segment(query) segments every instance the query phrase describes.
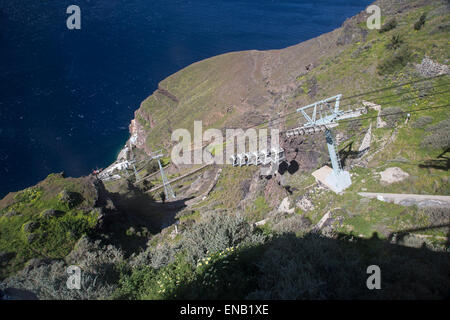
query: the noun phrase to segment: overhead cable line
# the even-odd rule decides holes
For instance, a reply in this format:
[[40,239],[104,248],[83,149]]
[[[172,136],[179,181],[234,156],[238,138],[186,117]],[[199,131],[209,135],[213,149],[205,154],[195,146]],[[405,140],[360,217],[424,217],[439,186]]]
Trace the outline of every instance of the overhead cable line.
[[[362,93],[351,97],[343,98],[340,101],[362,96],[368,94],[377,93],[375,92],[380,92],[407,85],[409,84],[421,82],[438,78],[445,75],[441,75],[437,76],[410,82],[405,83],[394,86],[383,88],[373,91],[366,93]],[[267,124],[276,123],[281,119],[285,118],[291,115],[297,114],[297,110],[290,112],[280,116],[274,119],[264,121],[260,123],[256,124],[243,128],[245,130]],[[411,90],[391,95],[372,98],[370,100],[377,100],[386,98],[394,96],[402,95],[414,92],[416,90]],[[444,83],[446,84],[441,84],[420,89],[429,89],[444,86],[450,85],[450,83]],[[354,103],[344,105],[339,106],[344,107],[354,105]],[[433,94],[429,94],[426,96],[435,95]],[[414,97],[415,100],[419,97]],[[448,92],[446,91],[441,93]]]
[[[382,118],[385,117],[394,115],[412,113],[421,112],[426,110],[437,109],[446,107],[450,106],[450,104],[445,104],[447,105],[442,105],[438,106],[430,107],[416,109],[412,109],[405,111],[397,112],[386,114],[381,115]],[[379,115],[375,116],[372,116],[354,119],[345,119],[338,121],[341,122],[348,122],[360,120],[371,119],[379,117],[377,116]]]
[[342,98],[341,101],[342,101],[363,96],[368,95],[369,95],[380,92],[397,88],[407,85],[418,83],[443,77],[449,75],[447,74],[442,74],[440,75],[412,81],[400,84],[395,85],[388,87],[382,88],[368,92],[362,93],[355,95],[347,97]]
[[[266,124],[272,124],[279,123],[281,119],[282,119],[290,115],[297,115],[298,113],[296,110],[295,112],[291,112],[276,119],[268,121],[266,121],[262,123],[250,126],[244,129],[248,129]],[[405,101],[419,99],[419,97],[410,97],[408,98],[403,98],[396,100],[388,102],[381,102],[376,104],[379,104],[390,105],[395,103],[399,103]],[[448,93],[450,92],[450,90],[445,90],[447,91],[442,91],[428,94],[427,97],[431,96],[435,96],[443,94]],[[299,117],[301,117],[300,114]],[[384,97],[379,97],[382,98]]]
[[[389,102],[390,103],[384,103],[382,104],[387,105],[396,104],[397,103],[406,101],[411,100],[417,99],[417,97],[411,97],[409,98],[405,98]],[[432,94],[428,95],[430,96],[435,95],[439,95],[443,94],[448,93],[450,92],[450,90],[448,90],[446,91],[439,92]],[[347,120],[339,120],[339,122],[344,122]],[[399,113],[407,113],[407,111],[403,111]],[[300,114],[296,119],[301,118]],[[353,121],[357,120],[359,119],[355,119]],[[381,115],[384,116],[386,115]],[[358,118],[361,119],[363,118]],[[376,115],[375,117],[377,117]]]

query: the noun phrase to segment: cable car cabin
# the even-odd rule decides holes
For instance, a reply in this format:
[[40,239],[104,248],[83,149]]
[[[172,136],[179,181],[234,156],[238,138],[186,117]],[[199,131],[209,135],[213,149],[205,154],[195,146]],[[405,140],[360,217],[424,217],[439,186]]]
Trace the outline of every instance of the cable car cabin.
[[270,152],[266,150],[263,150],[259,152],[259,161],[262,165],[266,165],[271,163]]
[[262,150],[258,152],[250,152],[241,154],[233,155],[230,158],[233,167],[241,166],[248,165],[246,166],[253,165],[267,165],[273,163],[278,164],[285,159],[285,151],[281,148],[276,149],[274,148],[271,150]]
[[243,166],[247,164],[248,161],[246,156],[242,154],[238,154],[240,155],[237,155],[237,161],[239,166]]
[[305,133],[303,129],[296,128],[295,130],[294,128],[294,135],[304,135],[304,133]]
[[256,161],[256,165],[260,165],[261,164],[261,160],[260,155],[258,151],[254,151],[256,152],[253,152],[254,157],[255,155]]
[[272,148],[270,157],[272,162],[277,164],[285,159],[285,153],[283,149],[281,148],[277,149],[273,149]]
[[238,160],[236,156],[234,155],[233,154],[230,158],[231,162],[234,168],[235,167],[239,165],[238,163]]
[[259,164],[259,160],[258,153],[256,152],[250,152],[246,154],[248,161],[247,165],[257,165]]

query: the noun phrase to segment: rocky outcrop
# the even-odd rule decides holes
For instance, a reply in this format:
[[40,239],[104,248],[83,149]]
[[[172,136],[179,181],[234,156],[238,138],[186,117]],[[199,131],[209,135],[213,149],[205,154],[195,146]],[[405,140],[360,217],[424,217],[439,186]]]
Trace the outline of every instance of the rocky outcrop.
[[270,179],[267,184],[264,191],[264,195],[267,202],[271,207],[275,207],[277,206],[281,203],[284,198],[288,196],[288,192],[282,187],[280,185],[277,181],[276,179]]
[[401,169],[402,168],[395,167],[391,167],[393,168],[388,168],[380,173],[381,178],[380,180],[381,182],[386,184],[390,184],[403,181],[404,180],[409,177],[409,174]]
[[440,64],[425,56],[420,64],[415,64],[416,69],[420,74],[421,76],[426,77],[431,77],[440,75],[449,74],[449,67],[446,65]]
[[364,15],[362,15],[346,20],[343,25],[343,29],[341,34],[336,43],[341,46],[346,45],[360,41],[365,41],[369,31],[358,26],[357,21],[360,20],[364,20]]
[[291,214],[294,213],[295,209],[296,208],[290,208],[291,203],[288,197],[287,197],[285,198],[284,198],[278,208],[278,212]]
[[141,107],[137,110],[136,109],[134,118],[131,122],[129,127],[130,137],[129,142],[132,146],[136,146],[137,148],[142,149],[147,153],[150,153],[150,150],[148,149],[146,144],[147,138],[150,132],[156,125],[156,123],[152,115],[144,111],[141,103]]
[[161,87],[161,83],[160,85],[159,83],[157,93],[161,94],[166,97],[173,101],[173,102],[177,103],[179,102],[178,98],[167,90]]
[[135,119],[134,118],[131,122],[130,127],[130,132],[131,136],[130,139],[130,144],[135,146],[141,149],[145,149],[145,143],[147,136],[147,132],[141,124]]
[[315,207],[314,206],[310,199],[305,195],[298,199],[296,203],[296,207],[306,212],[309,211],[314,210]]
[[288,170],[291,174],[295,171],[294,167],[302,171],[309,171],[318,167],[322,159],[327,158],[327,153],[325,148],[326,144],[325,139],[323,134],[317,134],[317,135],[305,137],[298,136],[284,139],[281,143],[282,147],[285,151],[286,161],[289,165]]

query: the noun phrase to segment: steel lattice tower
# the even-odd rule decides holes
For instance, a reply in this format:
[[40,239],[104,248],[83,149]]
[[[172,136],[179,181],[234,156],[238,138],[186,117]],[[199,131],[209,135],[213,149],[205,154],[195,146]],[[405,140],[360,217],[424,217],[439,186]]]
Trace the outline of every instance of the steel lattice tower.
[[[351,180],[349,172],[343,170],[339,157],[338,147],[333,135],[331,128],[338,126],[338,121],[344,119],[358,117],[367,110],[365,108],[361,108],[353,110],[344,111],[339,109],[339,103],[342,96],[341,94],[322,100],[296,110],[300,113],[306,121],[300,127],[286,131],[287,137],[299,135],[315,134],[323,131],[325,134],[328,150],[333,171],[326,178],[327,183],[332,186],[336,191],[340,192],[347,188],[351,185]],[[332,102],[335,102],[333,107]]]
[[164,194],[165,192],[166,199],[175,199],[176,197],[172,188],[166,176],[162,165],[160,160],[163,156],[162,151],[160,150],[154,153],[156,154],[152,156],[151,155],[152,159],[156,159],[158,162],[159,167],[162,179],[164,190]]

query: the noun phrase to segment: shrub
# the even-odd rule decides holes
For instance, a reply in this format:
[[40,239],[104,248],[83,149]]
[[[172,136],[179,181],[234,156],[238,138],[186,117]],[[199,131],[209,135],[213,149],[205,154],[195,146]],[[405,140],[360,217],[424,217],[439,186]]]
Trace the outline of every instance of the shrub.
[[132,268],[138,268],[144,266],[149,266],[156,269],[163,267],[174,261],[178,248],[170,245],[164,242],[156,247],[148,247],[146,250],[135,256],[132,256],[129,263]]
[[409,49],[406,45],[404,45],[394,52],[390,54],[378,64],[377,68],[379,74],[389,74],[404,67],[410,61],[411,57],[411,53]]
[[80,204],[83,200],[81,194],[74,192],[69,191],[65,189],[58,194],[60,200],[63,204],[67,206],[68,209],[71,209],[75,207]]
[[[448,297],[448,288],[450,281],[447,275],[448,271],[449,256],[444,253],[437,253],[425,248],[412,250],[403,246],[389,244],[379,239],[375,236],[368,240],[357,240],[347,241],[329,238],[312,234],[308,234],[302,238],[297,238],[292,235],[284,235],[274,240],[256,263],[258,267],[258,288],[248,295],[248,299],[373,299],[440,299]],[[366,268],[371,264],[379,265],[382,271],[382,284],[383,290],[367,290],[366,283],[367,277]]]
[[64,213],[64,212],[52,209],[46,209],[48,210],[44,210],[40,215],[41,218],[48,219],[59,217],[63,215]]
[[446,131],[440,131],[435,133],[434,133],[425,137],[421,144],[422,148],[423,147],[434,149],[441,149],[439,148],[445,149],[450,147],[450,132]]
[[413,122],[411,126],[414,128],[422,128],[426,126],[432,122],[433,120],[433,118],[429,116],[423,116],[419,118],[414,122]]
[[428,207],[423,210],[426,216],[428,216],[430,225],[434,225],[449,224],[450,222],[450,209],[445,207]]
[[387,123],[386,128],[391,128],[395,127],[404,115],[404,114],[401,108],[397,107],[389,107],[381,110],[380,117]]
[[134,269],[130,274],[123,274],[120,279],[118,287],[112,296],[113,299],[117,299],[124,300],[124,299],[133,300],[142,299],[142,296],[146,293],[148,284],[155,276],[156,270],[148,266],[145,266]]
[[49,264],[45,264],[25,271],[14,277],[7,280],[2,286],[4,288],[15,288],[29,291],[35,294],[39,299],[50,300],[78,300],[105,299],[112,295],[116,286],[103,282],[101,278],[87,272],[82,272],[81,283],[81,290],[69,290],[66,284],[68,277],[66,271],[67,266],[61,261]]
[[113,296],[114,299],[146,299],[144,300],[169,299],[178,298],[177,295],[179,288],[184,288],[189,283],[193,281],[195,277],[194,267],[185,260],[183,255],[179,254],[170,264],[157,269],[146,265],[135,268],[128,274],[123,274],[119,282],[119,286]]
[[185,250],[187,261],[195,265],[199,259],[203,258],[209,253],[220,251],[230,247],[236,246],[251,238],[252,232],[251,226],[246,222],[244,218],[239,215],[221,214],[213,214],[206,215],[204,221],[196,224],[186,232],[181,241],[182,249]]
[[153,186],[152,182],[151,184],[150,181],[146,180],[144,180],[143,183],[143,191],[145,191],[150,190]]
[[166,266],[174,261],[176,256],[181,252],[185,255],[185,259],[192,265],[196,265],[197,261],[211,253],[220,251],[233,246],[246,243],[263,243],[266,237],[252,228],[242,216],[215,212],[205,214],[202,221],[192,225],[182,236],[178,244],[171,245],[165,242],[155,247],[149,247],[144,251],[137,255],[130,258],[130,266],[133,268],[139,268],[146,265],[156,269]]
[[35,230],[37,236],[36,241],[33,242],[32,249],[43,254],[48,257],[55,258],[60,258],[69,254],[78,239],[79,239],[84,235],[91,233],[97,224],[97,216],[88,216],[81,213],[75,213],[73,214],[67,214],[60,217],[51,219],[40,217],[37,221],[39,224],[39,229]]
[[32,221],[25,223],[23,226],[23,231],[27,233],[31,233],[32,232],[39,228],[40,224],[37,222]]
[[397,22],[395,18],[393,18],[388,21],[381,27],[379,31],[380,33],[384,33],[389,31],[393,29],[397,26]]
[[[364,283],[363,274],[358,267],[360,259],[356,254],[348,251],[338,241],[314,236],[307,236],[301,240],[292,235],[284,235],[274,241],[258,263],[259,271],[261,275],[258,282],[260,288],[248,295],[248,299],[279,299],[283,300],[302,299],[330,299],[337,297],[344,299],[353,296],[359,288],[355,283]],[[342,257],[348,262],[344,268]]]
[[19,216],[21,215],[20,212],[17,211],[17,210],[11,209],[13,210],[8,211],[4,216],[9,218],[15,216]]
[[[370,239],[327,237],[313,233],[309,233],[300,238],[292,234],[282,234],[261,245],[242,245],[207,254],[193,265],[187,261],[185,254],[179,254],[170,264],[157,269],[147,266],[136,268],[121,278],[119,288],[113,298],[143,299],[277,299],[432,299],[448,297],[448,270],[449,256],[442,252],[433,252],[426,248],[412,249],[380,239],[375,235]],[[367,290],[367,267],[374,264],[379,265],[383,273],[382,290]]]
[[386,48],[390,50],[395,50],[399,48],[404,42],[401,36],[397,34],[398,35],[393,35],[390,40],[386,45]]
[[[116,289],[119,275],[118,270],[123,260],[123,256],[121,251],[112,246],[101,247],[99,241],[93,242],[84,236],[77,244],[75,249],[67,258],[67,263],[61,260],[53,261],[48,261],[33,259],[20,273],[13,277],[7,279],[1,284],[0,288],[4,290],[8,288],[14,288],[28,291],[34,294],[40,299],[62,299],[66,300],[81,299],[106,299],[110,297]],[[66,270],[69,265],[75,265],[81,268],[81,290],[69,290],[66,284],[68,277]]]
[[424,26],[426,18],[426,14],[425,13],[421,15],[419,19],[414,25],[414,29],[418,31],[419,30]]
[[435,125],[428,128],[430,133],[431,134],[425,137],[421,144],[422,147],[437,149],[441,148],[445,149],[450,147],[450,118],[442,121]]
[[150,174],[153,173],[159,170],[159,166],[157,161],[153,160],[155,161],[150,161],[145,167],[145,169],[149,175]]
[[68,264],[79,266],[83,271],[102,277],[102,279],[112,282],[117,279],[118,275],[116,272],[116,267],[124,262],[124,256],[122,251],[111,245],[102,246],[99,240],[93,241],[86,236],[83,236],[76,244],[73,250],[65,259]]
[[307,231],[311,226],[311,221],[307,218],[303,217],[299,215],[295,215],[295,216],[285,219],[281,220],[281,221],[274,225],[272,229],[276,232],[283,233],[288,233],[292,232],[295,233],[301,231]]
[[32,204],[34,203],[41,198],[43,192],[41,188],[37,187],[30,187],[20,192],[14,196],[14,200],[17,202],[27,203],[28,204]]
[[[184,254],[178,254],[174,261],[164,267],[157,269],[146,266],[142,266],[133,270],[130,274],[124,275],[120,281],[119,288],[114,295],[115,299],[187,299],[191,300],[200,299],[243,299],[247,293],[255,289],[258,275],[255,263],[261,252],[261,248],[245,247],[241,248],[231,247],[218,252],[212,253],[199,260],[197,264],[193,265],[186,261]],[[246,253],[241,255],[241,250]]]

